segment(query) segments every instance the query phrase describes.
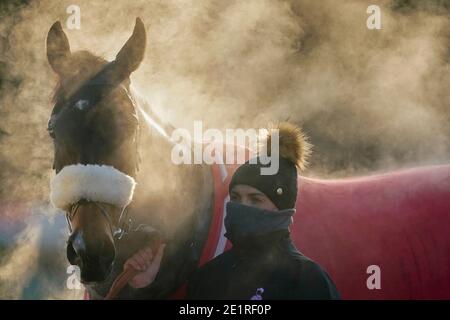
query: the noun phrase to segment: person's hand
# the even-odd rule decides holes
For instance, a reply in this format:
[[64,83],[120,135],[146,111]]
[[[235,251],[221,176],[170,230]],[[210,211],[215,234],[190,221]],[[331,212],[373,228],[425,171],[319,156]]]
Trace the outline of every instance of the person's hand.
[[151,284],[154,280],[159,270],[162,258],[164,252],[165,244],[161,244],[156,254],[153,253],[151,248],[147,247],[141,250],[140,250],[127,260],[124,265],[124,269],[134,268],[136,270],[140,271],[136,276],[129,281],[129,285],[135,288],[142,288],[147,286]]

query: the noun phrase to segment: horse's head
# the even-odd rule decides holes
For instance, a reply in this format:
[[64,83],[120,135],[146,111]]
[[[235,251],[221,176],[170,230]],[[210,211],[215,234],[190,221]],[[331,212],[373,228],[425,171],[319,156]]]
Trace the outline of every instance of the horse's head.
[[[67,254],[70,263],[80,266],[82,282],[100,282],[107,277],[115,257],[114,230],[118,227],[119,217],[127,202],[116,200],[114,193],[123,188],[128,188],[127,184],[136,174],[138,161],[137,152],[137,140],[138,124],[137,111],[129,90],[129,76],[140,64],[144,56],[146,40],[145,28],[141,20],[137,19],[133,34],[119,52],[114,61],[109,62],[86,51],[71,52],[68,40],[59,22],[55,23],[49,31],[47,38],[47,56],[51,67],[59,77],[59,84],[54,97],[55,104],[48,126],[48,131],[54,142],[54,165],[57,175],[64,173],[64,177],[60,177],[58,189],[68,188],[68,190],[51,190],[58,193],[57,199],[67,212],[72,232],[68,241]],[[117,194],[118,198],[131,195]]]

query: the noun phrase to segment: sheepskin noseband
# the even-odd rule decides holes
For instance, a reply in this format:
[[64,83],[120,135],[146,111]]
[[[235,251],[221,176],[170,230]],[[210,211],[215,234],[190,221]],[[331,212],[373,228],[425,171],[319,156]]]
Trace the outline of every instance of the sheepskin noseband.
[[134,179],[111,166],[101,165],[87,165],[77,164],[64,167],[59,173],[55,175],[51,181],[51,188],[50,199],[53,205],[57,208],[65,210],[71,205],[77,203],[79,200],[84,199],[89,201],[106,203],[120,207],[125,207],[131,202],[136,183]]

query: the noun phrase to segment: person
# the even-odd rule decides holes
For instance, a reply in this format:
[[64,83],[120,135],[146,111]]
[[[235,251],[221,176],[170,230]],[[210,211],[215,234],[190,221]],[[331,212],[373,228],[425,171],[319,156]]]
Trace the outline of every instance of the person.
[[[232,244],[232,248],[208,262],[194,272],[188,282],[187,299],[228,299],[239,300],[296,299],[340,299],[339,293],[331,278],[321,266],[297,250],[290,237],[289,227],[293,220],[297,195],[297,181],[298,171],[304,168],[309,151],[309,144],[300,128],[288,123],[282,123],[277,126],[279,141],[279,171],[273,175],[262,175],[260,169],[265,166],[258,155],[256,161],[248,161],[237,169],[232,178],[229,185],[230,201],[226,206],[227,213],[225,219],[226,237]],[[126,263],[139,268],[142,272],[133,279],[130,285],[136,288],[148,286],[153,280],[159,267],[158,259],[151,260],[151,251],[145,256],[142,252],[134,256]],[[271,145],[272,136],[268,135],[267,146]],[[268,148],[268,155],[272,151]]]

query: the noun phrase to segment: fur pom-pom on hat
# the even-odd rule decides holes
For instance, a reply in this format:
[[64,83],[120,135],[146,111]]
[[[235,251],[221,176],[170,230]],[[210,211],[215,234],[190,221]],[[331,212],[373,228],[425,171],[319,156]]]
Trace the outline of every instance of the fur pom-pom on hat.
[[267,148],[267,155],[271,156],[271,144],[274,130],[278,130],[279,145],[279,156],[288,160],[295,164],[299,170],[303,171],[306,167],[308,163],[308,159],[311,153],[312,146],[308,141],[308,139],[300,127],[294,125],[288,122],[283,122],[276,124],[271,124],[268,129],[268,134],[262,146]]

